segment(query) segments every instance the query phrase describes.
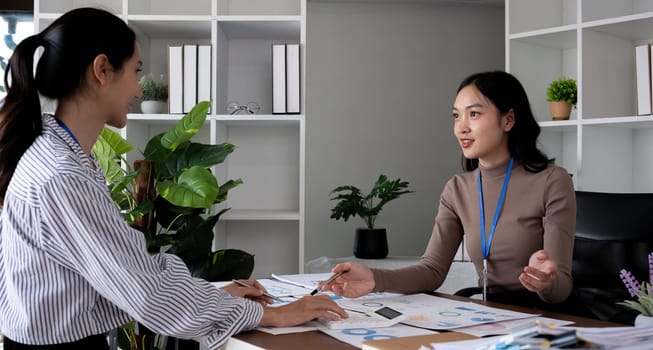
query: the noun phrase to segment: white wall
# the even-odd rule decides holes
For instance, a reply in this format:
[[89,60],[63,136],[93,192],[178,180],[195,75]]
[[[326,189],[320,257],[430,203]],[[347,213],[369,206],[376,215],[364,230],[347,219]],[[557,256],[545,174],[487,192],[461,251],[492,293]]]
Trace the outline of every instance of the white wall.
[[307,57],[306,204],[306,261],[321,256],[352,256],[354,229],[364,223],[357,217],[346,222],[329,219],[334,202],[330,201],[330,191],[337,186],[351,184],[367,192],[380,173],[410,181],[410,188],[416,191],[389,203],[378,218],[377,225],[388,228],[390,255],[421,255],[430,236],[440,193],[446,181],[460,170],[460,150],[452,134],[451,108],[458,84],[465,76],[478,71],[504,69],[504,8],[472,7],[453,7],[423,4],[357,3],[329,3],[309,1],[307,9]]

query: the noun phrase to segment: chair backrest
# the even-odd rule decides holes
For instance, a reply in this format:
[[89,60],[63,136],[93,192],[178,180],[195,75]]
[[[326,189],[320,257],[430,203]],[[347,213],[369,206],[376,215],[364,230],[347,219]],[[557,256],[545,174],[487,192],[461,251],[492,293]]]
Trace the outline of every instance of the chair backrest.
[[576,191],[577,213],[575,242],[572,271],[575,291],[585,295],[583,299],[594,298],[590,302],[599,303],[603,301],[607,309],[598,312],[601,319],[613,319],[612,312],[618,312],[610,305],[630,297],[619,276],[620,270],[624,268],[631,272],[640,280],[647,280],[649,275],[647,256],[653,249],[653,193],[607,193]]

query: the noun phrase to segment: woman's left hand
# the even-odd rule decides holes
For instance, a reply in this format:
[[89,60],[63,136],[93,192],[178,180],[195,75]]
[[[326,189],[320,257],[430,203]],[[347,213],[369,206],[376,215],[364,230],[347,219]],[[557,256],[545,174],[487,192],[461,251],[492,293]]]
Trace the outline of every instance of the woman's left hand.
[[273,303],[272,299],[263,295],[265,291],[265,289],[258,281],[254,280],[240,280],[251,287],[246,287],[239,285],[235,283],[231,283],[221,288],[223,290],[234,296],[246,298],[254,301],[259,303],[264,306]]
[[551,260],[548,254],[545,250],[539,250],[531,255],[528,266],[524,267],[524,271],[520,274],[519,279],[523,286],[528,290],[534,292],[538,292],[551,287],[556,276],[557,270],[557,264],[555,261]]

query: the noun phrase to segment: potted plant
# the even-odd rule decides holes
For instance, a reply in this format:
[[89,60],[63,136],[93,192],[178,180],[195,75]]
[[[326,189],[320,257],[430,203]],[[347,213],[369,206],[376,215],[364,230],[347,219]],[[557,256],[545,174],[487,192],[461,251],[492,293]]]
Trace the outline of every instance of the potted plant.
[[547,90],[547,101],[549,101],[550,112],[553,120],[566,120],[570,117],[572,105],[575,109],[577,101],[577,85],[574,79],[566,77],[562,77],[551,82]]
[[150,73],[141,77],[138,82],[143,94],[141,104],[141,111],[148,114],[165,113],[167,108],[168,90],[168,86],[162,76],[158,79],[154,79]]
[[[148,142],[143,153],[143,160],[136,161],[133,168],[126,163],[124,155],[135,148],[115,132],[105,127],[93,148],[93,153],[105,175],[111,195],[126,221],[144,234],[149,252],[165,251],[177,255],[184,261],[194,276],[210,281],[220,281],[249,278],[254,267],[254,256],[241,250],[229,249],[213,251],[212,244],[214,237],[213,229],[221,215],[229,209],[214,210],[214,205],[225,201],[230,190],[243,183],[240,179],[227,181],[219,185],[210,167],[223,162],[236,147],[228,143],[213,145],[191,142],[192,138],[204,125],[210,102],[205,101],[199,103],[172,128],[166,132],[152,137]],[[134,349],[134,343],[151,343],[154,338],[153,334],[146,342],[134,335],[133,324],[119,330],[119,340],[124,348]],[[151,345],[136,349],[151,349]]]
[[649,275],[649,282],[645,281],[641,283],[636,279],[632,273],[624,269],[620,270],[620,276],[629,292],[631,297],[636,298],[636,301],[630,300],[626,300],[620,304],[636,310],[640,313],[635,320],[635,326],[653,327],[653,252],[648,255]]
[[354,254],[357,258],[370,259],[381,259],[386,257],[388,253],[387,237],[386,228],[375,228],[375,222],[377,217],[384,205],[404,194],[414,192],[407,189],[409,183],[400,179],[392,180],[388,180],[387,176],[381,174],[371,190],[368,194],[364,195],[357,187],[349,185],[336,187],[331,193],[337,195],[330,200],[338,200],[337,204],[332,210],[330,218],[338,220],[342,218],[346,222],[350,216],[359,216],[366,224],[366,228],[359,228],[356,230],[354,246]]

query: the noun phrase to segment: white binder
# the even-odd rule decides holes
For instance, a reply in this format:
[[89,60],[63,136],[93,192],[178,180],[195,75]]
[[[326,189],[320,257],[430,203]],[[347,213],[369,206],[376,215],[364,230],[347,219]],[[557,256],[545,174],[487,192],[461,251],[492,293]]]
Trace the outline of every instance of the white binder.
[[286,48],[284,44],[272,44],[272,93],[273,97],[272,106],[272,110],[273,114],[286,114],[286,107]]
[[636,99],[637,115],[651,115],[651,78],[650,55],[650,44],[644,44],[635,46],[635,55]]
[[286,93],[286,107],[287,113],[298,114],[300,113],[300,49],[299,44],[286,44],[286,79],[287,77],[286,86],[287,86]]
[[169,113],[173,114],[178,113],[183,113],[183,106],[182,102],[183,90],[183,82],[182,78],[183,74],[182,59],[182,46],[168,46],[168,72],[169,102],[168,100],[169,108]]
[[197,45],[193,44],[185,44],[183,47],[183,113],[188,113],[197,103],[197,69],[198,65],[197,58]]
[[197,68],[197,101],[207,101],[211,100],[211,45],[199,45],[197,53],[198,54],[197,63],[198,61]]

